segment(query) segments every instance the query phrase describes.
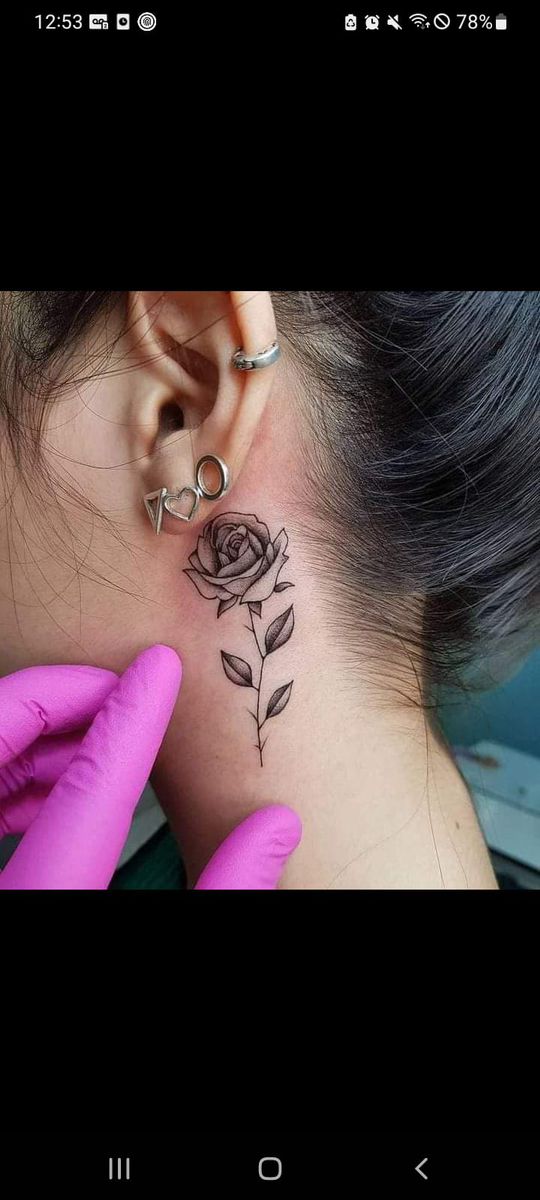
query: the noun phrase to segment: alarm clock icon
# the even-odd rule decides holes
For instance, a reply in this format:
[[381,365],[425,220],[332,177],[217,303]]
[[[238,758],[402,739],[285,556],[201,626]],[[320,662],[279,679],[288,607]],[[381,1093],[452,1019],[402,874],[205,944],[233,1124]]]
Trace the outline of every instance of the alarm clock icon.
[[379,28],[379,15],[371,15],[365,17],[366,30],[375,30]]

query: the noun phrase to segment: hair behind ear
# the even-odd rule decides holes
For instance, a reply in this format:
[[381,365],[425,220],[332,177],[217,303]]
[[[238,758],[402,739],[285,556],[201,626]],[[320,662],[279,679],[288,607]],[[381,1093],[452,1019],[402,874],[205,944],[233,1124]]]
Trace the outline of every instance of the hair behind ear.
[[[535,621],[540,591],[540,392],[539,388],[540,292],[312,292],[273,294],[278,321],[285,330],[307,386],[313,431],[312,501],[320,516],[318,542],[333,577],[339,580],[341,621],[374,639],[375,630],[400,640],[427,670],[429,680],[448,680],[478,653],[518,641]],[[325,475],[324,512],[319,504],[321,470]],[[418,631],[419,598],[423,598],[422,623]]]

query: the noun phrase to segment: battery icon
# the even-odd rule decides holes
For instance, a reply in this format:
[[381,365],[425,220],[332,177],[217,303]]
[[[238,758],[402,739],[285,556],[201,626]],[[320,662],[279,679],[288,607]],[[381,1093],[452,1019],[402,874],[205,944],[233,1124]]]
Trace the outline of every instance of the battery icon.
[[507,17],[503,14],[496,14],[495,25],[496,30],[505,30],[507,27]]

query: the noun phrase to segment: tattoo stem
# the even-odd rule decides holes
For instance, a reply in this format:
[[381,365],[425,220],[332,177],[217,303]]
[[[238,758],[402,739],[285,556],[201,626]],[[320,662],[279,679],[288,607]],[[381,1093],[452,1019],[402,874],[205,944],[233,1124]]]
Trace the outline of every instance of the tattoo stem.
[[261,659],[261,666],[258,685],[255,689],[257,692],[257,706],[256,717],[257,725],[258,747],[260,759],[260,766],[263,767],[263,759],[262,755],[263,749],[261,745],[261,732],[262,726],[265,722],[260,723],[260,706],[261,690],[265,656],[261,650],[256,634],[253,619],[253,614],[250,608],[250,613],[251,627],[253,634]]

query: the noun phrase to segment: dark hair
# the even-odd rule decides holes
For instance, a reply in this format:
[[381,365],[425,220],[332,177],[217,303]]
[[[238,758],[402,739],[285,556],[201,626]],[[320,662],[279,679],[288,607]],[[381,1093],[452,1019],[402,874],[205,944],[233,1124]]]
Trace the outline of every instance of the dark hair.
[[[456,681],[456,674],[475,655],[516,639],[533,621],[540,588],[540,500],[539,293],[524,292],[273,292],[280,331],[305,385],[312,435],[306,443],[306,467],[300,520],[313,556],[332,595],[330,610],[352,648],[360,634],[379,663],[389,666],[388,639],[399,641],[415,671],[427,683]],[[111,312],[124,294],[107,292],[3,292],[0,311],[0,352],[2,356],[0,419],[6,425],[16,463],[28,452],[39,466],[39,434],[45,402],[76,346],[99,314]],[[41,416],[29,422],[21,415],[22,391],[34,405],[40,396]]]
[[[31,464],[37,471],[42,467],[40,438],[48,401],[55,398],[57,384],[69,382],[69,365],[83,337],[97,318],[108,315],[119,302],[124,293],[100,291],[77,292],[71,291],[27,291],[23,292],[0,292],[0,418],[8,436],[15,464],[19,467]],[[84,370],[96,373],[104,366],[113,346],[109,341],[105,357],[99,350],[100,361],[86,346],[84,356]],[[81,382],[80,366],[73,366],[76,379]]]
[[[456,683],[477,653],[499,653],[504,644],[523,649],[523,634],[535,619],[540,590],[540,293],[519,292],[320,292],[277,294],[278,325],[283,328],[305,379],[313,434],[307,469],[306,522],[310,521],[312,547],[324,572],[325,559],[331,562],[332,603],[328,610],[353,635],[359,631],[388,671],[388,639],[399,639],[408,660],[426,684]],[[320,513],[323,522],[308,518],[308,511]]]

